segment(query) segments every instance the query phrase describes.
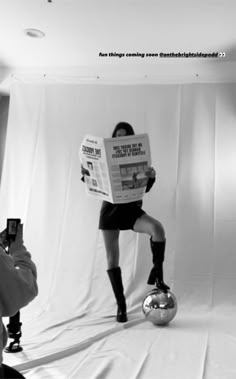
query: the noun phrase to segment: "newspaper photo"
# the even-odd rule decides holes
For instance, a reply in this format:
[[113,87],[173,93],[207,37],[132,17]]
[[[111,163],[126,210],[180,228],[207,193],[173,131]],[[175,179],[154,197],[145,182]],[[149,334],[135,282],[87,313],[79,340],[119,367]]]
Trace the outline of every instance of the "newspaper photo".
[[87,193],[107,201],[115,204],[124,203],[141,200],[145,192],[148,179],[145,173],[151,165],[151,156],[148,134],[141,134],[128,136],[112,138],[104,138],[86,135],[81,145],[79,154],[81,163],[85,171],[84,179]]

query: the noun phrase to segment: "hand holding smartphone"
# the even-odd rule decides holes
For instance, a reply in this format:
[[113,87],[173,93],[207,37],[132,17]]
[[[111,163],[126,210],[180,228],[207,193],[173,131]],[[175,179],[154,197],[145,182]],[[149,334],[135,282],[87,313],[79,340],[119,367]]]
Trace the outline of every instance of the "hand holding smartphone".
[[16,236],[17,232],[18,225],[21,223],[21,219],[17,218],[10,218],[8,219],[7,220],[7,239],[9,242],[10,243],[14,241],[15,241]]

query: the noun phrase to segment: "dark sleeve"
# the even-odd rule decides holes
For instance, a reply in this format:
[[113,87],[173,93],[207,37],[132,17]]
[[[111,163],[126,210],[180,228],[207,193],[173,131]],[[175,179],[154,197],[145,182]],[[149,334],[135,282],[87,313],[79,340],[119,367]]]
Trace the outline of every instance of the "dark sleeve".
[[145,192],[149,192],[153,185],[156,179],[157,178],[149,178],[147,183],[146,190]]
[[38,293],[37,278],[37,272],[35,264],[31,259],[31,255],[30,254],[23,245],[19,247],[13,247],[13,242],[9,250],[12,255],[8,255],[0,248],[0,308],[1,316],[5,317],[14,315],[17,311],[25,306],[36,297]]

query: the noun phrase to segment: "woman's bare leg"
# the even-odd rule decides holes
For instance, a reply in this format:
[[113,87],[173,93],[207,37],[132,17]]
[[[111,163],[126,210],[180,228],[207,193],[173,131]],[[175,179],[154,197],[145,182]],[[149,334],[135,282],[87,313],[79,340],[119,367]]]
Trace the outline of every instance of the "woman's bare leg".
[[165,241],[165,232],[163,227],[161,223],[157,220],[150,216],[146,214],[143,214],[142,216],[137,219],[133,227],[134,232],[143,233],[149,234],[153,242]]
[[102,230],[103,237],[106,251],[107,259],[107,263],[108,269],[111,269],[119,266],[119,235],[120,231],[118,230]]

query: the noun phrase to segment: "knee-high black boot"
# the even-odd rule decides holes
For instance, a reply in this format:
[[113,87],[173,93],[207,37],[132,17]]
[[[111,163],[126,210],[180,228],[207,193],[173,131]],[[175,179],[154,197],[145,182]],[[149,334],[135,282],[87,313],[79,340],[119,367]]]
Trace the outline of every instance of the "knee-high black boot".
[[151,250],[153,255],[153,263],[154,265],[150,273],[147,283],[148,284],[153,285],[151,284],[156,284],[156,287],[165,292],[169,289],[170,289],[170,287],[164,283],[163,276],[163,267],[165,248],[166,240],[162,241],[155,242],[150,239]]
[[118,308],[117,311],[117,316],[116,318],[118,322],[126,322],[127,320],[126,305],[126,301],[125,299],[123,286],[121,272],[120,266],[115,268],[109,269],[107,271],[112,287],[117,303]]

